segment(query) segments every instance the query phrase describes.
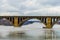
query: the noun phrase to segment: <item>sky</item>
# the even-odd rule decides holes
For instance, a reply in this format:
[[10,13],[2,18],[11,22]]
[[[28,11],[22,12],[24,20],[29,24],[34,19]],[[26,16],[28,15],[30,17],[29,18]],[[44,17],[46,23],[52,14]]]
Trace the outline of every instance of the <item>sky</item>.
[[4,15],[9,16],[60,16],[60,0],[0,0],[0,16],[6,16]]

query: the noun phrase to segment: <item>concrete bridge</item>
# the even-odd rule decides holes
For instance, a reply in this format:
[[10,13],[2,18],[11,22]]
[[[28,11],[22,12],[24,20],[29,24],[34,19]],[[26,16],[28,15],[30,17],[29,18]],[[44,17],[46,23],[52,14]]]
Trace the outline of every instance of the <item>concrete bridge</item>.
[[60,20],[60,16],[0,16],[0,20],[1,18],[5,18],[10,21],[13,25],[13,26],[17,27],[20,26],[26,21],[30,19],[35,19],[33,18],[37,19],[42,20],[40,21],[46,25],[46,28],[52,28],[52,26],[56,23],[57,23],[58,20]]

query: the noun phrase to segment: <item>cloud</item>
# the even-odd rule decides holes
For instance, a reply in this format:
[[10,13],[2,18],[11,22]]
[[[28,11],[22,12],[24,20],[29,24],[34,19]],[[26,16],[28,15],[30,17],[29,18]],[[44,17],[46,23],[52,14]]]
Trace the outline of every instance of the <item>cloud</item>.
[[17,12],[2,12],[1,11],[0,16],[19,16],[22,15]]
[[32,16],[30,15],[34,16],[38,15],[39,16],[60,16],[60,6],[56,6],[58,7],[51,7],[39,9],[38,10],[28,11],[24,12],[24,15],[29,15]]
[[9,5],[7,0],[2,0],[0,8],[0,11],[14,11],[19,10],[13,6]]
[[[0,0],[0,11],[1,13],[0,14],[5,15],[3,14],[7,15],[5,14],[12,15],[17,15],[15,14],[22,16],[57,16],[55,15],[59,16],[60,14],[60,10],[59,12],[60,8],[60,0]],[[6,12],[8,13],[3,13]],[[16,12],[18,13],[15,13]]]

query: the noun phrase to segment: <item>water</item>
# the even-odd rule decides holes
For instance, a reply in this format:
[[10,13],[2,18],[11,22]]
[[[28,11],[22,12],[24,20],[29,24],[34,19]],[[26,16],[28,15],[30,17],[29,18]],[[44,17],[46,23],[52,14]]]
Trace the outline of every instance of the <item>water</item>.
[[24,33],[20,33],[16,32],[13,33],[8,35],[9,36],[4,37],[0,37],[1,40],[60,40],[60,31],[57,29],[35,29],[31,30],[25,30]]
[[3,40],[59,40],[60,38],[60,30],[59,32],[60,28],[59,30],[60,26],[59,28],[55,28],[57,27],[59,27],[55,25],[55,26],[54,25],[52,29],[43,29],[43,27],[46,27],[41,23],[34,23],[32,24],[31,24],[20,27],[7,26],[0,25],[0,39]]

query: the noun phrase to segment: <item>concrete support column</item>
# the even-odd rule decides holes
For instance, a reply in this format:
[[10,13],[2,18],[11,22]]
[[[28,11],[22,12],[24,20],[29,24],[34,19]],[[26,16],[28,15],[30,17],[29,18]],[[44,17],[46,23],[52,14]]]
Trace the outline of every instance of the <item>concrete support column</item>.
[[51,28],[52,26],[51,21],[52,23],[52,19],[49,17],[47,18],[46,19],[46,28]]
[[14,17],[14,26],[16,27],[20,26],[18,24],[18,17]]

